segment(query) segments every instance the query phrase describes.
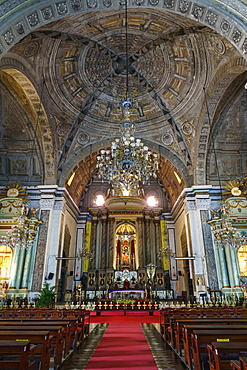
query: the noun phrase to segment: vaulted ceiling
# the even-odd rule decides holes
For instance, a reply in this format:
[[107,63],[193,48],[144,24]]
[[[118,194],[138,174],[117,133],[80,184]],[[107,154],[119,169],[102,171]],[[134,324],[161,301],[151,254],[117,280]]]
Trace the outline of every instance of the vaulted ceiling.
[[[216,138],[225,116],[230,118],[232,102],[239,113],[238,122],[245,133],[246,121],[242,107],[244,99],[247,66],[245,56],[244,22],[239,20],[239,25],[227,21],[222,14],[212,11],[203,6],[196,8],[191,1],[189,11],[182,13],[182,2],[164,1],[174,7],[160,8],[159,2],[146,6],[131,6],[127,11],[127,35],[126,30],[126,9],[124,4],[118,4],[117,9],[110,9],[112,3],[104,1],[104,9],[97,10],[97,1],[87,0],[88,11],[83,7],[76,12],[75,4],[83,4],[79,1],[48,2],[46,7],[36,4],[37,10],[22,10],[19,21],[13,20],[4,35],[7,48],[0,61],[0,77],[2,116],[1,145],[1,181],[12,182],[21,177],[25,182],[65,185],[71,174],[76,173],[74,184],[69,190],[74,198],[78,199],[95,170],[96,155],[100,149],[109,147],[113,138],[119,136],[119,124],[122,119],[121,102],[126,98],[126,67],[128,63],[128,98],[132,101],[131,116],[136,128],[135,136],[142,139],[150,149],[160,154],[159,177],[166,188],[176,185],[174,200],[185,186],[205,184],[213,174],[211,138]],[[24,31],[18,43],[7,41],[21,29],[22,23]],[[175,182],[174,169],[183,180],[181,186]],[[246,147],[242,145],[241,159],[246,160]],[[68,11],[59,15],[66,3]],[[34,25],[28,30],[27,24],[32,21]],[[175,4],[181,4],[175,13]],[[46,22],[39,22],[43,18]]]

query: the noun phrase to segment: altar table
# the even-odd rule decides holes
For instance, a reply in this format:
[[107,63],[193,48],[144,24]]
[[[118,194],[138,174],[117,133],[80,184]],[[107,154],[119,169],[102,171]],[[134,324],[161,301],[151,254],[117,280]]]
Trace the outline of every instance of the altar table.
[[123,298],[144,299],[144,289],[129,289],[120,288],[116,289],[110,289],[108,290],[109,296],[109,298],[114,299]]

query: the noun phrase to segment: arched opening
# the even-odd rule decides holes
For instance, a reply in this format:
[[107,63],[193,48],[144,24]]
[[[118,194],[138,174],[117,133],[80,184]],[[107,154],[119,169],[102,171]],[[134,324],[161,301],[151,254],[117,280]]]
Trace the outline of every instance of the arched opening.
[[121,225],[116,229],[116,266],[117,270],[123,270],[127,268],[133,271],[136,267],[136,230],[130,223],[125,223]]

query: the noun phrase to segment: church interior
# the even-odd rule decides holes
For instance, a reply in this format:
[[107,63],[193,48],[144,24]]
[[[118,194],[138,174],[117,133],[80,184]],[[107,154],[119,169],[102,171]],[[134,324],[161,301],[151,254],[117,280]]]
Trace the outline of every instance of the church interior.
[[93,307],[100,302],[114,305],[153,302],[161,308],[177,302],[181,305],[210,304],[244,304],[247,295],[247,9],[245,0],[132,0],[64,0],[52,1],[2,0],[0,4],[0,107],[0,301],[23,301],[34,304],[43,287],[55,287],[56,308],[88,303]]

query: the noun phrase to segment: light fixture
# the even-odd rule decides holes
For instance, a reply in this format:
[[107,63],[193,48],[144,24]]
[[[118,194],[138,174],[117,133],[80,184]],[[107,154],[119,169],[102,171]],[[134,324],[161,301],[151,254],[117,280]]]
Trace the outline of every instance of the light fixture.
[[158,204],[158,202],[156,198],[154,197],[156,196],[149,196],[147,199],[147,203],[148,207],[156,207]]
[[161,261],[164,257],[165,258],[175,257],[176,255],[170,248],[169,246],[163,246],[159,249],[158,256]]
[[246,243],[246,236],[242,232],[238,232],[233,225],[233,221],[231,217],[228,213],[227,207],[224,205],[220,211],[221,212],[220,217],[218,216],[219,212],[215,212],[214,217],[210,220],[206,222],[212,227],[212,231],[214,236],[215,244],[217,248],[222,249],[226,247],[239,248],[242,244]]
[[98,207],[100,207],[104,205],[105,201],[105,199],[103,195],[102,194],[98,194],[98,196],[97,194],[94,200],[95,205]]
[[87,247],[84,246],[78,251],[77,255],[77,259],[80,260],[80,259],[83,260],[89,260],[91,261],[93,259],[94,255]]
[[37,233],[39,227],[42,223],[42,221],[37,219],[36,214],[36,209],[32,208],[31,210],[32,216],[28,217],[24,212],[21,216],[15,217],[13,218],[16,222],[11,228],[5,235],[0,238],[0,243],[5,244],[12,247],[21,249],[25,249],[27,250],[33,246],[35,237]]
[[152,152],[142,143],[141,139],[135,139],[134,133],[135,129],[134,123],[130,120],[130,108],[132,107],[132,103],[128,98],[129,89],[128,84],[129,65],[128,64],[128,32],[127,1],[125,1],[125,29],[126,33],[125,38],[126,63],[124,72],[122,73],[126,75],[126,100],[122,102],[123,117],[123,121],[120,126],[121,136],[113,141],[110,150],[101,150],[100,155],[97,156],[97,162],[96,166],[98,170],[98,177],[109,182],[118,196],[118,192],[124,196],[137,195],[141,184],[146,184],[151,177],[157,177],[158,163],[158,154]]

